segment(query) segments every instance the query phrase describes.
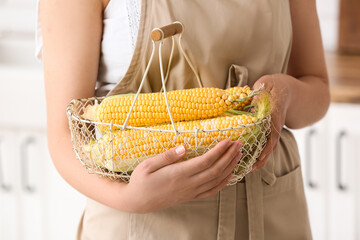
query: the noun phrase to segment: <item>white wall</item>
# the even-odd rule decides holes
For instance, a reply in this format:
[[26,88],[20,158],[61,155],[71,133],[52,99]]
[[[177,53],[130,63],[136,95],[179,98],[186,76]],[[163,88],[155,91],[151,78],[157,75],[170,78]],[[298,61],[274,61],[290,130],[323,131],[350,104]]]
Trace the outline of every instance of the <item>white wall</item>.
[[335,51],[337,48],[338,33],[339,5],[339,0],[317,0],[317,6],[320,23],[321,31],[325,50],[330,51]]

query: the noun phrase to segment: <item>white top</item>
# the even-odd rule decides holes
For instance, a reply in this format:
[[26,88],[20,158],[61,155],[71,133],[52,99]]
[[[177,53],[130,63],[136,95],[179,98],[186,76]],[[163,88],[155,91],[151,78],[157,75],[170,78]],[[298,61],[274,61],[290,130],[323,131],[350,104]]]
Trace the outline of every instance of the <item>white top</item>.
[[[103,34],[101,44],[101,53],[99,66],[99,70],[96,88],[96,96],[104,96],[120,81],[125,74],[130,63],[132,57],[136,42],[138,28],[140,16],[141,0],[111,0],[104,11],[103,28]],[[36,32],[36,52],[35,54],[38,59],[41,59],[42,51],[42,42],[40,21],[38,20]]]

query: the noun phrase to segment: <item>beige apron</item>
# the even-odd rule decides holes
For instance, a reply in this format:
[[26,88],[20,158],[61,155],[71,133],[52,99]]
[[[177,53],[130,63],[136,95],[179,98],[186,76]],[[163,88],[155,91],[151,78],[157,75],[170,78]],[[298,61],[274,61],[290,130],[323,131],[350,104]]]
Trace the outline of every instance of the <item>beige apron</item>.
[[[273,239],[280,240],[311,239],[311,235],[303,186],[298,150],[293,135],[287,130],[282,130],[279,146],[264,168],[247,175],[244,181],[234,186],[226,187],[218,195],[205,199],[192,201],[148,214],[132,214],[115,210],[89,199],[79,227],[78,239],[85,240],[188,240]],[[292,33],[289,0],[142,0],[141,16],[136,47],[130,66],[125,76],[109,94],[137,92],[137,90],[151,52],[150,32],[153,28],[163,26],[178,20],[182,22],[185,28],[183,36],[183,45],[199,74],[204,86],[224,88],[235,86],[251,85],[264,74],[285,73],[290,53]],[[194,75],[179,51],[175,50],[174,57],[166,90],[199,87]],[[143,88],[143,92],[152,92],[159,91],[161,87],[158,60],[156,54]],[[167,63],[172,41],[165,41],[163,48],[163,62]]]

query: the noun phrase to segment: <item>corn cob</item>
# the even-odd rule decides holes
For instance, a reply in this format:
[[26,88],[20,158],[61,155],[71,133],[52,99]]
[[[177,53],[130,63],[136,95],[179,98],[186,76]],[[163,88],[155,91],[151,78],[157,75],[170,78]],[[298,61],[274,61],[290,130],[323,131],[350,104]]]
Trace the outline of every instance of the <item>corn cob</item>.
[[[88,145],[83,146],[83,150],[90,160],[95,162],[99,166],[103,167],[111,171],[119,172],[130,172],[136,167],[138,163],[145,159],[165,151],[176,146],[183,144],[189,149],[196,149],[198,153],[204,152],[215,145],[219,141],[229,138],[235,140],[245,136],[251,132],[255,126],[233,130],[206,132],[200,130],[224,129],[232,127],[236,127],[253,123],[257,121],[257,117],[244,114],[243,115],[227,116],[223,116],[211,119],[182,122],[175,123],[177,130],[182,131],[199,129],[197,133],[191,132],[178,135],[172,132],[160,132],[144,130],[131,130],[107,132],[99,140]],[[162,124],[156,126],[156,129],[165,130],[172,130],[172,124]],[[195,156],[188,155],[187,158]]]
[[[248,94],[250,89],[234,88],[228,91],[216,88],[195,88],[193,89],[180,90],[172,91],[167,93],[170,110],[172,114],[174,122],[204,119],[220,116],[228,110],[238,106],[245,106],[242,102],[238,102],[238,99],[243,96],[241,101],[249,102],[244,94]],[[133,126],[146,126],[165,123],[169,123],[170,119],[165,101],[164,93],[148,93],[146,94],[140,94],[137,100],[134,108],[129,119],[128,125]],[[89,106],[85,111],[84,118],[105,123],[110,123],[122,125],[124,123],[133,101],[136,95],[119,95],[106,98],[102,101],[100,105],[95,106]],[[241,90],[241,93],[236,92]]]
[[231,94],[238,94],[240,99],[245,99],[242,101],[240,101],[232,107],[232,109],[241,111],[247,106],[251,103],[251,97],[249,97],[251,94],[251,90],[249,86],[244,86],[246,87],[235,87],[227,89],[226,90],[227,92]]

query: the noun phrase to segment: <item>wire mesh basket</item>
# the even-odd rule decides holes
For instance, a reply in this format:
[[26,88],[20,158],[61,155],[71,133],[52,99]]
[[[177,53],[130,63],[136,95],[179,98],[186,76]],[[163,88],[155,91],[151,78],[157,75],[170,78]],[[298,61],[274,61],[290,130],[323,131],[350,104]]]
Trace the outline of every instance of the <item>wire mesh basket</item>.
[[[184,160],[190,159],[204,154],[224,139],[239,140],[243,143],[242,150],[242,158],[233,171],[233,176],[228,185],[237,183],[249,172],[265,145],[271,128],[271,119],[270,115],[256,122],[250,123],[243,122],[241,116],[235,115],[226,115],[210,119],[193,121],[193,129],[186,129],[186,122],[174,122],[170,109],[166,89],[166,82],[168,75],[168,70],[165,78],[161,60],[161,44],[167,33],[164,29],[155,29],[160,32],[159,58],[164,97],[171,122],[157,125],[139,127],[129,126],[128,122],[140,92],[154,54],[155,42],[153,38],[153,51],[137,94],[133,98],[132,105],[123,124],[106,123],[84,119],[86,108],[100,104],[106,98],[91,98],[74,100],[68,105],[67,112],[73,145],[74,150],[78,158],[88,171],[113,180],[118,180],[129,182],[131,174],[139,163],[146,159],[154,156],[179,145],[184,145],[187,150]],[[210,128],[205,124],[212,121],[218,123],[231,121],[232,125],[225,128]],[[200,86],[202,86],[201,81],[182,48],[179,35],[179,45],[186,59],[197,77]],[[169,70],[172,57],[172,52],[168,66]],[[181,31],[171,33],[174,35],[182,31],[182,24]],[[178,27],[180,23],[176,23]]]

